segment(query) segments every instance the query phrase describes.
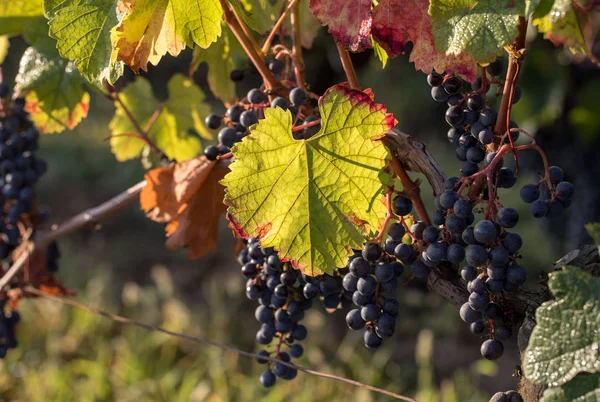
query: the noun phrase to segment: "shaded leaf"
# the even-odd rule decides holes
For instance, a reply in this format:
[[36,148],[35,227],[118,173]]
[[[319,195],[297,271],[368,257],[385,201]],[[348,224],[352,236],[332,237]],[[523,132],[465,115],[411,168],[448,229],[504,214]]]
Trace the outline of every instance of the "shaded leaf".
[[207,62],[208,68],[207,79],[212,92],[224,102],[228,102],[234,99],[236,94],[235,82],[230,79],[231,72],[237,67],[232,52],[232,44],[234,47],[237,43],[235,39],[231,40],[228,33],[224,33],[212,46],[207,49],[203,49],[198,47],[194,47],[193,59],[194,69],[203,62]]
[[241,236],[258,235],[264,247],[275,247],[282,259],[291,260],[295,268],[312,275],[324,272],[332,273],[336,267],[344,266],[353,248],[361,247],[364,236],[370,229],[379,227],[381,217],[385,216],[385,208],[382,202],[382,187],[392,179],[383,171],[388,155],[386,148],[378,140],[397,123],[383,105],[375,104],[369,94],[338,85],[329,89],[319,102],[322,129],[309,140],[294,140],[292,134],[292,118],[290,112],[278,108],[265,110],[265,118],[251,129],[251,133],[231,149],[236,159],[230,167],[231,171],[222,182],[227,188],[226,199],[231,227]]
[[10,35],[22,33],[25,26],[33,20],[40,16],[43,16],[43,0],[0,0],[0,35],[10,34]]
[[184,49],[186,45],[193,48],[195,44],[202,48],[208,48],[221,34],[221,22],[223,14],[219,0],[118,0],[118,9],[126,14],[123,19],[121,24],[113,29],[112,36],[112,42],[117,51],[116,57],[128,65],[137,73],[140,69],[146,71],[148,62],[156,66],[160,59],[167,53],[176,56]]
[[97,85],[102,85],[103,81],[114,83],[123,73],[123,64],[115,61],[111,58],[113,50],[110,38],[110,30],[118,24],[120,19],[116,8],[117,0],[84,0],[61,3],[59,10],[54,9],[50,12],[51,18],[49,22],[50,30],[50,36],[57,40],[57,48],[61,56],[73,61],[83,76],[89,81]]
[[541,18],[537,18],[532,21],[534,26],[537,26],[538,30],[543,33],[545,38],[550,40],[555,46],[564,45],[572,52],[587,55],[591,55],[583,34],[584,24],[587,20],[584,15],[579,16],[575,9],[576,3],[572,0],[555,0],[549,12]]
[[[174,75],[168,83],[169,99],[165,103],[148,134],[149,139],[170,158],[179,161],[187,160],[197,155],[201,150],[201,142],[195,132],[206,138],[211,138],[212,134],[205,128],[203,120],[210,111],[209,105],[203,103],[204,95],[192,81],[180,75]],[[117,159],[121,161],[131,159],[139,156],[146,144],[138,136],[137,129],[128,117],[122,106],[116,101],[116,112],[109,125],[111,132],[111,148]],[[131,113],[142,129],[146,127],[159,105],[153,96],[149,81],[142,79],[138,79],[126,87],[119,95],[119,99]]]
[[460,75],[470,81],[474,81],[477,75],[477,63],[469,54],[462,54],[458,55],[441,53],[436,50],[432,28],[432,20],[428,13],[429,0],[382,0],[373,11],[373,22],[372,33],[374,38],[386,51],[390,57],[395,57],[403,52],[409,40],[414,44],[410,56],[410,61],[414,63],[416,69],[429,74],[433,69],[437,71]]
[[501,54],[504,46],[512,42],[518,34],[517,28],[519,16],[525,14],[525,0],[432,0],[429,9],[433,24],[432,30],[435,40],[436,49],[441,53],[458,55],[466,53],[471,54],[480,64],[494,61],[497,55]]
[[[300,1],[299,10],[299,16],[298,16],[301,41],[302,46],[307,49],[311,49],[314,40],[318,34],[321,26],[320,22],[314,15],[309,7],[309,3],[306,1]],[[283,26],[283,31],[285,35],[292,36],[292,31],[291,20],[287,19]]]
[[596,373],[591,375],[585,374],[578,375],[573,379],[560,387],[553,387],[545,390],[541,399],[540,402],[596,402],[600,401],[600,374]]
[[176,165],[170,165],[166,167],[153,169],[146,172],[145,177],[147,183],[140,193],[140,207],[151,220],[161,223],[168,222],[175,218],[177,215],[180,205],[176,198],[173,188],[173,172]]
[[383,70],[386,66],[389,58],[387,53],[372,37],[372,44],[374,53],[377,58],[381,61]]
[[342,0],[310,0],[310,7],[315,17],[320,21],[322,25],[327,25],[329,33],[331,33],[337,43],[341,43],[352,51],[356,52],[371,48],[370,35],[372,19],[371,14],[371,0],[356,0],[352,1]]
[[548,283],[549,287],[556,299],[544,303],[537,309],[536,316],[537,325],[533,331],[523,361],[523,369],[526,377],[534,383],[558,386],[566,383],[582,372],[595,373],[600,372],[600,278],[595,278],[578,268],[566,266],[563,271],[551,273]]
[[167,228],[169,237],[165,243],[168,249],[188,248],[188,259],[194,259],[199,258],[217,248],[218,222],[227,208],[223,202],[225,187],[219,183],[229,170],[225,163],[209,163],[215,167],[209,170],[205,179],[189,200],[183,212],[178,216],[176,220],[171,222]]
[[54,133],[63,131],[65,128],[72,129],[89,113],[89,94],[82,88],[83,80],[73,63],[60,57],[55,48],[46,46],[47,47],[29,47],[22,56],[16,81],[15,90],[26,96],[26,110],[30,113],[30,117],[41,133]]

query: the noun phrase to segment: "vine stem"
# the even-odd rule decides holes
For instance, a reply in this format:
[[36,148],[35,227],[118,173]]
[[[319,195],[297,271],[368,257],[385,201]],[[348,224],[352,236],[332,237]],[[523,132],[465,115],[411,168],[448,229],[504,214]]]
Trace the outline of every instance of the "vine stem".
[[267,90],[271,90],[278,87],[279,83],[275,77],[268,68],[263,59],[263,57],[257,50],[253,42],[246,33],[242,27],[243,22],[241,22],[236,17],[227,4],[225,0],[220,0],[224,15],[224,20],[238,40],[240,44],[262,77]]
[[428,214],[423,201],[420,195],[420,189],[416,182],[410,178],[401,162],[395,154],[391,152],[392,157],[391,162],[391,167],[396,176],[398,177],[402,184],[404,193],[409,196],[420,220],[424,222],[428,225],[432,224],[431,220]]
[[277,32],[285,21],[288,14],[294,7],[298,0],[291,0],[287,7],[286,7],[273,27],[267,38],[266,38],[261,50],[263,54],[266,54],[271,46],[271,44]]
[[53,241],[79,230],[89,225],[95,227],[118,211],[130,205],[138,199],[138,195],[146,185],[146,181],[141,181],[128,189],[107,201],[95,207],[86,210],[72,217],[60,225],[54,226],[48,231],[37,233],[33,236],[33,240],[27,242],[27,248],[0,279],[0,289],[2,289],[21,271],[28,261],[30,257],[36,249],[42,249]]
[[338,43],[336,44],[340,58],[341,63],[347,77],[350,88],[356,90],[361,90],[359,82],[352,62],[349,53],[343,44]]
[[396,215],[392,212],[392,201],[393,203],[392,197],[394,193],[394,188],[393,186],[388,189],[386,196],[386,203],[387,211],[386,216],[382,224],[378,235],[376,239],[377,243],[381,244],[385,230],[389,223],[393,219],[398,219]]
[[511,95],[514,91],[518,74],[518,65],[522,64],[523,56],[522,51],[525,47],[525,41],[527,26],[527,20],[519,16],[518,35],[509,54],[509,62],[500,105],[497,120],[494,130],[496,139],[494,143],[494,150],[499,147],[501,137],[507,132],[509,125],[509,120],[510,110],[512,106],[510,102]]
[[51,295],[30,286],[27,286],[22,289],[26,293],[45,298],[87,311],[93,313],[122,324],[132,325],[147,330],[161,333],[178,338],[210,346],[216,347],[223,350],[230,351],[242,356],[258,359],[265,360],[286,366],[308,374],[345,383],[385,395],[400,400],[411,402],[419,402],[411,398],[404,396],[379,388],[353,380],[331,374],[321,372],[293,364],[273,357],[260,355],[242,350],[231,346],[218,343],[202,337],[187,335],[151,325],[121,316],[96,308],[66,297]]
[[292,11],[290,19],[292,30],[292,51],[294,63],[294,70],[297,86],[306,90],[307,86],[305,76],[305,66],[302,52],[301,27],[300,0],[296,2],[296,3]]

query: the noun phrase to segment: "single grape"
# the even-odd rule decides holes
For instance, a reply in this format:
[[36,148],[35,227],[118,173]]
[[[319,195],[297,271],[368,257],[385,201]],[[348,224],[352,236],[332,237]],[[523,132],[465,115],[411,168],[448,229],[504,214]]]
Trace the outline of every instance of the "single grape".
[[298,358],[302,356],[304,351],[303,347],[299,344],[295,344],[290,347],[290,353],[291,357],[296,358]]
[[481,312],[473,310],[469,304],[468,301],[461,306],[459,313],[462,320],[467,323],[472,323],[480,319],[482,315]]
[[271,72],[275,74],[278,74],[282,72],[285,66],[285,64],[282,60],[278,59],[273,59],[273,60],[269,62],[268,67]]
[[364,327],[366,323],[361,316],[361,310],[359,309],[353,309],[348,312],[346,316],[346,322],[348,327],[353,330],[358,330]]
[[218,139],[221,144],[226,147],[229,148],[233,147],[238,138],[237,137],[237,132],[234,128],[226,127],[221,130],[218,135]]
[[410,265],[411,272],[415,277],[420,278],[426,278],[429,274],[430,268],[421,261],[416,261]]
[[502,227],[506,228],[510,228],[514,227],[518,223],[519,217],[518,212],[513,208],[508,207],[504,207],[499,210],[496,217],[496,222]]
[[498,170],[497,176],[498,174],[498,188],[512,188],[515,184],[517,179],[513,170],[507,167],[503,167]]
[[445,223],[446,228],[450,233],[455,234],[459,234],[467,227],[466,220],[457,216],[453,212],[447,216]]
[[448,108],[445,114],[445,117],[448,124],[454,127],[460,127],[464,122],[465,116],[460,106],[452,106]]
[[489,360],[495,360],[502,356],[504,349],[502,344],[499,340],[490,339],[483,342],[481,346],[481,353],[483,357]]
[[260,381],[263,386],[267,388],[272,386],[274,385],[276,381],[276,377],[274,373],[272,371],[268,370],[264,372],[263,372],[260,377]]
[[391,280],[396,276],[395,274],[394,267],[389,264],[385,263],[379,263],[375,268],[375,275],[378,281],[382,283],[383,283],[387,282]]
[[376,305],[372,304],[367,304],[361,308],[361,318],[366,322],[374,321],[379,317],[380,313],[379,309]]
[[564,178],[564,173],[562,169],[560,167],[556,166],[550,166],[549,169],[549,178],[551,182],[555,184],[561,182]]
[[503,325],[499,325],[495,327],[494,332],[495,338],[499,341],[504,341],[509,339],[512,335],[512,330],[509,326]]
[[483,161],[483,160],[485,156],[485,151],[482,149],[478,147],[473,147],[469,149],[468,150],[466,156],[468,162],[472,163],[473,164],[478,164]]
[[375,334],[376,333],[369,329],[365,329],[363,336],[364,343],[367,348],[375,348],[379,347],[382,343],[382,339]]
[[375,293],[375,292],[377,288],[377,283],[376,279],[371,276],[367,276],[359,279],[357,285],[357,289],[359,293],[365,296],[369,296]]
[[276,108],[278,107],[284,110],[287,110],[289,106],[287,100],[281,97],[277,97],[271,102],[271,106],[272,108]]
[[308,96],[305,90],[301,88],[295,88],[290,91],[289,96],[290,102],[294,105],[298,105],[296,106],[302,105],[306,103],[308,99]]
[[443,76],[434,71],[427,76],[427,80],[428,84],[432,87],[437,87],[443,84]]
[[431,90],[431,95],[434,101],[439,102],[446,102],[448,99],[450,95],[446,92],[442,86],[438,86],[436,87],[432,87]]
[[455,76],[450,76],[452,77],[447,78],[445,82],[444,81],[443,86],[445,90],[448,94],[454,94],[459,92],[462,87],[463,82],[460,78]]
[[461,277],[466,281],[473,281],[477,276],[477,269],[471,265],[467,265],[461,269]]
[[458,244],[451,244],[448,248],[447,250],[446,257],[448,261],[454,264],[458,264],[465,259],[465,248]]
[[490,108],[486,108],[480,112],[480,116],[479,120],[484,126],[489,127],[495,125],[497,118],[497,114],[496,110]]
[[239,120],[242,126],[248,128],[254,124],[258,123],[258,117],[255,111],[251,110],[247,110],[247,111],[242,112]]
[[488,129],[483,129],[485,130],[480,131],[478,135],[479,140],[483,145],[487,145],[492,143],[494,139],[494,135],[492,131]]
[[502,73],[503,69],[503,61],[501,58],[497,58],[494,62],[490,63],[486,68],[487,73],[488,73],[492,76],[496,76]]
[[405,216],[409,214],[412,210],[412,202],[409,197],[403,194],[400,194],[393,199],[392,209],[395,214],[401,216]]
[[526,184],[521,188],[520,192],[520,196],[522,200],[526,203],[532,203],[538,199],[540,195],[540,192],[537,185],[531,184]]
[[247,94],[247,99],[250,104],[260,104],[266,101],[267,99],[266,95],[260,90],[255,88],[250,90]]
[[374,242],[367,242],[364,246],[362,253],[362,257],[366,260],[371,263],[375,263],[381,258],[382,254],[382,250],[378,243]]
[[215,114],[209,114],[205,119],[205,125],[210,129],[215,129],[219,128],[222,122],[222,118],[219,116]]
[[478,111],[482,109],[485,105],[485,100],[484,98],[481,94],[477,93],[473,93],[475,94],[470,95],[468,100],[467,101],[467,105],[470,110],[474,111]]
[[511,284],[518,286],[525,283],[527,277],[527,273],[524,267],[518,264],[513,264],[508,267],[506,274],[506,281]]
[[483,247],[479,245],[469,245],[466,249],[466,257],[467,263],[473,266],[478,267],[485,265],[488,259],[488,254],[487,250]]

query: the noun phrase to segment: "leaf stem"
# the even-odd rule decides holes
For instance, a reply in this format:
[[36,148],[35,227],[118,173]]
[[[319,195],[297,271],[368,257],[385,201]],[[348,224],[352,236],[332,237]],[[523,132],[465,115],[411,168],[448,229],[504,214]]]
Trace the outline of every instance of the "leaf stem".
[[277,32],[281,26],[284,22],[288,14],[294,7],[298,0],[291,0],[288,6],[284,10],[275,24],[272,29],[262,46],[261,50],[263,54],[267,54],[271,46],[271,44]]
[[262,77],[267,90],[272,90],[279,87],[279,83],[275,77],[268,68],[263,59],[263,55],[259,54],[253,43],[242,27],[242,23],[240,23],[227,4],[225,0],[219,0],[223,9],[225,22],[229,27],[238,40],[240,44]]
[[343,44],[339,43],[336,44],[342,65],[347,77],[350,88],[356,90],[361,90],[359,82],[352,62],[349,53]]

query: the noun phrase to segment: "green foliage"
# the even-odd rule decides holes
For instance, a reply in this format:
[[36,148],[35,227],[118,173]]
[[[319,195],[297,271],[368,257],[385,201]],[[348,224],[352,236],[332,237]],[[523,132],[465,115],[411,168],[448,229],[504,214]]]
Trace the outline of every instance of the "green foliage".
[[505,0],[485,0],[481,1],[471,0],[432,0],[429,10],[433,24],[433,34],[435,38],[436,47],[439,51],[449,54],[456,54],[469,53],[480,63],[492,62],[502,51],[502,47],[514,40],[518,33],[517,27],[519,18],[525,11],[525,4],[524,0],[509,1]]
[[[151,141],[170,158],[179,161],[184,161],[197,155],[201,149],[201,143],[198,133],[205,138],[211,138],[211,134],[204,126],[203,119],[209,112],[209,106],[203,103],[204,96],[198,87],[189,80],[180,75],[175,75],[169,82],[169,99],[158,112],[159,104],[154,98],[150,84],[147,80],[139,79],[128,85],[119,95],[120,101],[144,130],[155,112],[159,114],[147,134]],[[141,154],[145,144],[139,137],[137,129],[131,121],[124,108],[117,102],[115,115],[109,125],[112,136],[110,141],[112,150],[118,160],[122,161],[134,158]]]
[[50,35],[57,40],[57,48],[60,54],[67,59],[73,60],[81,73],[88,81],[100,86],[104,80],[113,83],[123,74],[123,64],[112,60],[112,48],[110,36],[110,30],[120,22],[116,6],[117,0],[88,0],[83,2],[72,1],[68,3],[62,3],[60,9],[50,13]]
[[600,374],[596,373],[591,375],[583,374],[578,375],[572,380],[560,387],[553,387],[545,390],[540,402],[596,402],[600,401]]
[[73,63],[60,57],[55,47],[56,42],[48,36],[48,31],[43,18],[37,18],[34,23],[27,24],[24,28],[24,36],[31,45],[22,56],[16,81],[15,90],[25,95],[27,108],[30,112],[31,119],[42,133],[54,133],[63,131],[65,128],[72,129],[88,114],[89,106],[89,95],[83,88],[83,79]]
[[0,35],[11,34],[21,34],[25,26],[38,17],[43,15],[43,0],[0,0]]
[[555,298],[539,307],[536,314],[537,324],[531,336],[523,361],[523,368],[526,377],[533,382],[553,386],[560,386],[571,380],[579,373],[585,372],[592,373],[600,372],[600,280],[575,267],[565,267],[563,271],[552,273],[548,284]]
[[390,176],[381,170],[387,160],[387,150],[378,139],[394,126],[395,122],[382,105],[375,104],[364,93],[337,86],[330,89],[319,102],[322,130],[309,140],[293,140],[291,112],[278,109],[265,109],[265,118],[251,129],[251,134],[233,148],[236,160],[222,183],[227,187],[226,200],[236,230],[241,233],[260,234],[263,247],[275,247],[283,258],[289,258],[297,268],[311,275],[327,272],[331,274],[336,267],[344,266],[353,248],[359,248],[370,229],[377,229],[386,210],[382,201],[382,186],[390,181]]
[[563,45],[570,49],[574,53],[589,54],[588,46],[583,34],[583,27],[575,10],[576,5],[574,0],[555,0],[549,12],[544,17],[533,19],[533,25],[537,26],[538,30],[544,34],[544,37],[552,41],[556,46]]
[[207,49],[203,49],[199,47],[194,47],[193,62],[192,62],[194,70],[200,63],[204,62],[208,63],[208,74],[207,79],[213,93],[224,102],[228,102],[234,99],[236,94],[235,89],[235,84],[230,78],[230,73],[242,63],[238,62],[242,59],[242,51],[238,43],[231,33],[225,32],[214,44]]

